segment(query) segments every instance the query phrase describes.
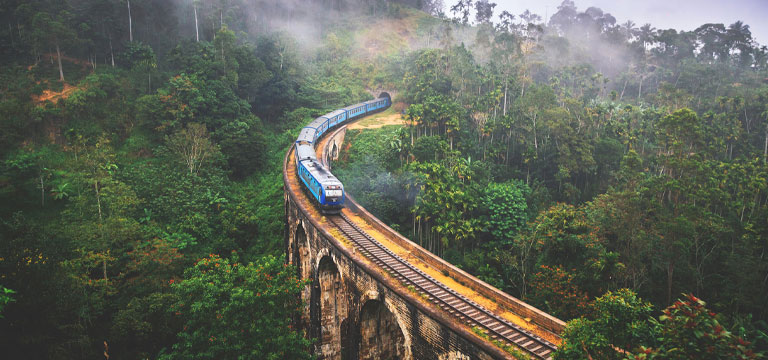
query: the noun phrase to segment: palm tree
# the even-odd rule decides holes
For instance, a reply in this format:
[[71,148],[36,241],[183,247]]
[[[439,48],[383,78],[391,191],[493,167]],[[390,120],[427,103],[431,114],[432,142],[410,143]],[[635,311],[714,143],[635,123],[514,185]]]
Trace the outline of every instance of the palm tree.
[[739,51],[740,62],[742,66],[750,64],[752,59],[751,55],[753,51],[753,41],[749,25],[744,24],[742,21],[737,21],[729,26],[726,32],[726,40],[731,50],[735,49]]
[[647,52],[648,46],[652,44],[655,40],[656,28],[652,27],[651,23],[647,23],[640,27],[637,33],[638,39],[643,45],[643,49]]
[[726,30],[723,24],[717,24],[709,23],[701,26],[695,30],[695,32],[701,45],[701,49],[700,54],[706,59],[713,59],[716,57],[722,61],[728,57],[729,47],[725,38]]
[[630,20],[629,20],[624,23],[620,25],[621,29],[622,32],[626,41],[629,42],[636,34],[638,30],[636,27],[636,23]]

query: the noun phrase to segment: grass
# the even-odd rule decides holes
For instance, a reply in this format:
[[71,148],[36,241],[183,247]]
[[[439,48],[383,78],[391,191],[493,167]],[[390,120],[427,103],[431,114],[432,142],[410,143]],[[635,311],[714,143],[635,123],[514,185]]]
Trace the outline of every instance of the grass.
[[486,332],[486,331],[477,326],[473,326],[471,330],[474,333],[484,339],[487,340],[511,355],[520,360],[530,360],[530,356],[518,349],[512,346],[507,345],[500,341],[492,339]]

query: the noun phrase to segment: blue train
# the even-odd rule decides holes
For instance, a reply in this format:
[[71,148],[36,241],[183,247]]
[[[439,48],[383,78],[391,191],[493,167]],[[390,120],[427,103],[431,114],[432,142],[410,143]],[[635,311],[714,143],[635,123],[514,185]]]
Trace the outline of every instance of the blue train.
[[386,109],[391,105],[390,94],[382,93],[379,98],[343,108],[318,117],[302,129],[295,143],[295,152],[297,173],[306,191],[324,214],[333,214],[341,212],[345,198],[343,184],[328,170],[318,161],[314,148],[318,138],[333,128],[354,119]]

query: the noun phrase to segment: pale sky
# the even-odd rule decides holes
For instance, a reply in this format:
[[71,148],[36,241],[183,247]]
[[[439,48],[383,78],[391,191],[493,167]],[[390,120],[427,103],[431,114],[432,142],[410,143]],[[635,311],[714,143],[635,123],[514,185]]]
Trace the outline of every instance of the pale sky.
[[[705,23],[723,23],[727,26],[740,19],[749,26],[754,39],[762,45],[768,45],[768,0],[574,0],[578,11],[581,12],[593,5],[614,16],[619,24],[629,20],[634,21],[638,27],[646,23],[651,23],[653,27],[665,29],[671,28],[690,31]],[[562,0],[490,0],[498,4],[494,12],[495,19],[503,9],[517,15],[528,9],[542,16],[550,16],[555,13]],[[443,0],[447,8],[456,3],[456,0]],[[447,16],[453,15],[448,11]]]

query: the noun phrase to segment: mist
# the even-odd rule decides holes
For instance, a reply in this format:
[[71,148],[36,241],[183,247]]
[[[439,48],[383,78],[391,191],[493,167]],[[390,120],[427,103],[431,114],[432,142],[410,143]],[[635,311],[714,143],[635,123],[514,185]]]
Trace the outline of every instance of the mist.
[[408,0],[394,1],[372,0],[259,0],[255,1],[235,0],[221,2],[189,0],[174,0],[176,16],[179,20],[179,33],[182,38],[197,38],[195,23],[195,9],[197,13],[198,27],[197,32],[201,41],[212,41],[216,31],[223,25],[250,40],[260,36],[277,33],[283,33],[297,42],[302,51],[310,51],[316,49],[330,30],[345,25],[359,25],[363,16],[380,16],[391,10],[393,6],[400,5],[415,6],[424,11],[435,13],[443,6],[441,0]]

